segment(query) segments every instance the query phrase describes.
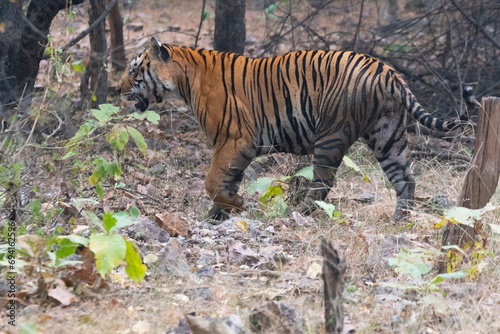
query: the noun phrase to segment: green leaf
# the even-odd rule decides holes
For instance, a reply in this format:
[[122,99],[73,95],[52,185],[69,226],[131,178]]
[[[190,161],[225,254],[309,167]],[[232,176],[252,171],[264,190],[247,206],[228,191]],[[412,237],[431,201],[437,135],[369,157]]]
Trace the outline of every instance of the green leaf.
[[144,278],[147,268],[142,262],[140,255],[136,250],[133,243],[129,241],[126,241],[126,254],[125,259],[127,263],[125,269],[130,279],[137,283],[141,282]]
[[246,190],[251,193],[259,192],[263,192],[267,190],[270,186],[272,182],[276,180],[275,178],[269,177],[261,177],[253,181],[247,186]]
[[347,156],[344,156],[343,159],[343,163],[344,161],[345,165],[362,174],[365,181],[371,183],[371,182],[367,176],[360,168],[354,161]]
[[71,234],[71,235],[62,236],[58,236],[58,239],[67,239],[74,243],[78,244],[82,244],[84,246],[88,246],[89,241],[88,238],[83,237],[75,234]]
[[64,160],[71,157],[76,156],[80,153],[79,152],[75,150],[71,149],[60,159],[63,160]]
[[117,219],[111,214],[106,212],[106,213],[103,214],[103,221],[106,232],[108,232],[116,225],[117,221]]
[[96,266],[101,276],[103,277],[122,262],[126,253],[126,243],[123,237],[116,233],[109,234],[100,233],[91,235],[89,245],[90,250],[94,253],[96,260]]
[[141,133],[135,129],[129,126],[127,126],[128,133],[130,134],[130,135],[134,140],[138,148],[145,157],[147,150],[147,145]]
[[136,219],[137,219],[140,213],[137,207],[131,207],[129,211],[131,216],[135,218]]
[[459,279],[465,277],[469,275],[465,272],[463,271],[459,271],[457,272],[445,273],[437,275],[433,281],[432,280],[431,284],[437,284],[441,282],[446,279]]
[[73,254],[74,254],[75,251],[79,244],[75,243],[68,239],[62,239],[58,246],[59,246],[56,252],[55,252],[57,259],[61,259],[69,256]]
[[112,163],[105,166],[105,168],[107,175],[109,175],[113,176],[115,180],[118,180],[120,177],[122,172],[121,165],[117,162],[113,163]]
[[295,175],[296,176],[302,176],[309,180],[313,180],[313,166],[307,166],[298,171]]
[[117,230],[121,228],[126,227],[131,225],[135,222],[139,215],[139,210],[134,207],[130,209],[130,212],[122,211],[113,214],[113,216],[116,220],[116,224],[112,229],[112,231]]
[[20,323],[20,329],[22,334],[38,334],[39,332],[35,323],[31,322],[23,322],[25,323]]
[[158,123],[160,119],[160,115],[154,111],[148,110],[142,113],[135,112],[129,115],[130,116],[134,118],[139,119],[141,120],[146,119],[150,122],[155,123],[153,124],[158,124]]
[[85,213],[85,215],[89,221],[93,224],[97,226],[103,231],[105,230],[103,224],[94,212],[86,210]]
[[102,200],[103,199],[104,191],[104,190],[101,184],[97,184],[95,188],[96,193],[98,197],[98,198]]
[[29,203],[28,206],[31,210],[33,214],[33,215],[37,215],[40,213],[42,205],[41,204],[41,200],[39,199],[35,199],[35,200]]
[[12,168],[14,173],[14,183],[15,185],[19,185],[20,181],[20,172],[23,168],[24,170],[24,162],[22,161],[18,161],[20,162],[14,162],[16,163],[12,164]]
[[335,209],[335,205],[321,201],[315,201],[315,204],[324,209],[330,218],[331,219],[332,219],[336,216],[335,213],[336,213]]
[[202,21],[209,20],[210,16],[210,13],[208,9],[204,8],[203,11],[202,17]]
[[433,306],[435,310],[441,313],[446,315],[447,313],[447,306],[446,302],[442,299],[432,294],[431,294],[424,296],[423,301],[425,304]]
[[[99,104],[99,109],[91,109],[92,113],[92,114],[99,122],[103,123],[108,122],[112,118],[111,116],[119,111],[119,107],[114,106],[110,104],[101,104],[100,106]],[[95,101],[94,99],[95,95],[93,95],[93,100]]]
[[266,204],[273,198],[282,194],[283,194],[283,190],[280,185],[275,185],[269,187],[267,192],[258,199],[263,203]]
[[426,264],[422,259],[427,256],[426,254],[418,251],[408,251],[404,249],[401,253],[396,254],[396,258],[391,258],[387,259],[389,265],[393,267],[398,272],[402,274],[407,274],[411,276],[420,283],[422,283],[422,276],[430,272],[432,267]]
[[479,220],[483,214],[489,211],[495,210],[499,207],[494,206],[489,202],[484,208],[475,210],[462,207],[454,207],[450,209],[445,209],[444,211],[445,219],[449,219],[453,218],[457,222],[470,226],[474,227],[474,221]]

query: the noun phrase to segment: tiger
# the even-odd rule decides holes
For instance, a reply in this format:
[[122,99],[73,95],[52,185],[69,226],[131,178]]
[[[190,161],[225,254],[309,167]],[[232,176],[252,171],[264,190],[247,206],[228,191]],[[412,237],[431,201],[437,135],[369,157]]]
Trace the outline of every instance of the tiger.
[[180,96],[192,109],[213,150],[212,162],[206,175],[205,188],[213,203],[208,215],[211,219],[224,220],[230,217],[231,210],[242,211],[244,202],[238,192],[245,170],[256,156],[277,152],[291,153],[298,155],[312,155],[313,181],[304,201],[296,209],[303,214],[310,214],[315,208],[315,201],[325,199],[334,182],[335,174],[350,146],[359,139],[363,140],[373,152],[396,193],[397,201],[392,219],[404,218],[413,207],[415,181],[410,171],[409,152],[406,126],[407,112],[424,126],[437,131],[449,131],[462,124],[459,118],[447,121],[434,117],[421,106],[403,79],[392,67],[372,56],[351,51],[326,51],[318,50],[289,52],[275,57],[252,58],[232,53],[162,44],[153,37],[148,48],[130,63],[118,82],[117,89],[124,100],[134,101],[133,109],[144,112],[152,101],[158,103],[167,97]]

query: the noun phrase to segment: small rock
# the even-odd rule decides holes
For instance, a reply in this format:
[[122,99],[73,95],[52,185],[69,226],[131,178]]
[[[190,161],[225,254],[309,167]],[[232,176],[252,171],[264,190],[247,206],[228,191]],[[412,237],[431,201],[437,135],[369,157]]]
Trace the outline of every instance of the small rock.
[[199,288],[190,289],[179,291],[177,292],[187,296],[190,299],[195,299],[200,298],[209,301],[214,300],[214,295],[211,290],[207,287],[203,287]]
[[274,302],[269,302],[261,307],[252,311],[249,317],[250,328],[253,332],[266,333],[285,333],[290,334],[301,333],[301,325],[302,321],[298,321],[295,309],[284,302]]
[[259,256],[256,252],[251,249],[246,245],[242,244],[241,242],[237,242],[237,243],[230,247],[228,252],[229,254],[229,261],[239,264],[251,264],[257,262],[259,258]]
[[149,169],[149,173],[153,175],[159,175],[163,173],[165,171],[166,167],[164,164],[160,163],[157,164]]
[[150,242],[151,240],[155,240],[161,243],[165,243],[169,241],[170,237],[169,233],[161,228],[158,224],[144,216],[140,216],[136,222],[132,226],[127,227],[126,232],[129,237],[138,240],[142,240],[146,242]]
[[177,276],[187,276],[191,271],[191,269],[184,254],[183,254],[181,246],[177,239],[172,239],[169,246],[165,247],[158,257],[157,263],[161,272],[169,272]]
[[164,213],[162,214],[155,214],[155,221],[159,226],[170,234],[170,236],[175,237],[179,236],[186,237],[190,234],[190,227],[188,223],[184,219],[178,215],[174,213]]
[[359,202],[369,204],[376,202],[378,199],[378,194],[375,192],[363,192],[357,199]]
[[445,194],[435,194],[432,200],[433,204],[437,205],[444,208],[449,208],[453,206],[454,204],[454,202]]
[[266,228],[265,231],[272,234],[275,234],[275,231],[273,226],[270,226]]
[[300,226],[302,226],[306,224],[307,222],[306,218],[305,218],[298,212],[294,211],[293,213],[292,211],[292,216],[296,223]]
[[313,279],[321,275],[322,273],[322,267],[320,264],[316,263],[312,263],[308,269],[306,274],[307,276],[308,277]]
[[174,299],[181,302],[189,302],[189,296],[188,298],[185,294],[179,293],[174,296]]
[[199,278],[207,277],[211,278],[214,277],[215,272],[213,267],[207,266],[206,267],[202,267],[197,269],[193,272],[196,276],[201,277]]

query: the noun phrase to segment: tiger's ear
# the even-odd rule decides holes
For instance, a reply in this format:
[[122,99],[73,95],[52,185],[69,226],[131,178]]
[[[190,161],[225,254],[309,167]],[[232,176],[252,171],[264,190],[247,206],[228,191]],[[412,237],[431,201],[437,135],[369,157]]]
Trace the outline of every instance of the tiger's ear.
[[150,46],[151,56],[157,59],[162,59],[160,60],[167,61],[170,57],[170,55],[165,47],[163,47],[161,43],[153,37],[152,37],[150,42]]

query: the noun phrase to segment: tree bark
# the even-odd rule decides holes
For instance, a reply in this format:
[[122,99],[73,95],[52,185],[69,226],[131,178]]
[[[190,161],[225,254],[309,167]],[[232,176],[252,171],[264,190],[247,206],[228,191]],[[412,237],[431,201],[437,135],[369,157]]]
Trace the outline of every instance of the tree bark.
[[[112,68],[114,72],[120,72],[124,70],[127,66],[125,53],[123,31],[123,20],[119,8],[118,2],[111,10],[108,17],[109,27],[110,25],[111,53],[111,58]],[[107,0],[108,5],[112,0]]]
[[214,39],[214,49],[219,51],[232,52],[243,54],[244,50],[246,36],[245,23],[245,0],[216,0]]
[[[0,116],[8,115],[7,111],[11,110],[19,103],[21,113],[30,105],[34,85],[39,69],[39,65],[48,41],[47,36],[52,21],[59,11],[67,7],[71,2],[64,0],[32,0],[29,5],[26,16],[22,12],[20,5],[7,0],[0,0],[0,22],[5,23],[4,33],[0,33]],[[72,4],[77,5],[82,3],[86,0],[73,0]]]
[[[80,88],[82,103],[82,108],[85,108],[88,102],[91,108],[95,108],[100,104],[105,103],[107,96],[107,83],[108,79],[107,64],[107,45],[105,33],[105,19],[90,32],[90,39],[91,51],[89,63],[82,76]],[[89,0],[90,4],[89,13],[89,25],[98,19],[105,8],[105,0]]]
[[[500,98],[494,97],[482,98],[482,107],[479,111],[476,145],[470,167],[465,177],[461,195],[458,201],[458,206],[462,206],[470,209],[481,209],[488,203],[495,192],[498,184],[500,172]],[[442,242],[442,246],[458,245],[462,250],[475,243],[476,235],[480,227],[464,225],[465,224],[452,224],[447,226],[443,232]],[[444,272],[449,268],[450,261],[458,263],[461,256],[456,249],[450,249],[447,258],[440,266],[439,271]]]

